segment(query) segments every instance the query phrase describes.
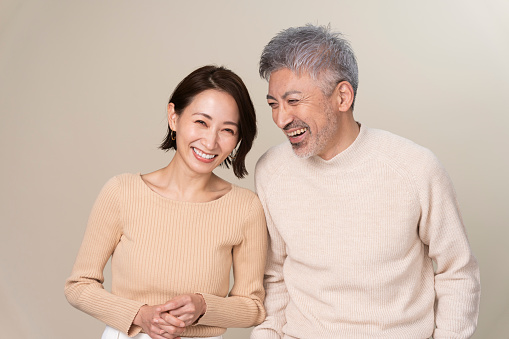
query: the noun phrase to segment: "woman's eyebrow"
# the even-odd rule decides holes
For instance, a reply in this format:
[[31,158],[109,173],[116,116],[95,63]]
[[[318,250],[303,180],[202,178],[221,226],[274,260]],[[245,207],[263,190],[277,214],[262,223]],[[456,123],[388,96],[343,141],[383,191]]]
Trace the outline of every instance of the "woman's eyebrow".
[[[200,112],[197,112],[192,114],[193,115],[200,115],[205,117],[210,120],[213,120],[213,118],[209,115],[205,113]],[[238,123],[231,121],[225,121],[224,124],[237,126],[238,128]]]

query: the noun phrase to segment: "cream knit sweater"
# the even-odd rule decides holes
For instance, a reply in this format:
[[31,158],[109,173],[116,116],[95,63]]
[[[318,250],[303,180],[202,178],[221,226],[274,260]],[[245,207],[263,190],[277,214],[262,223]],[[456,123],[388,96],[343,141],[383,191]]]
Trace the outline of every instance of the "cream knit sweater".
[[[140,307],[145,304],[152,305],[164,303],[175,296],[187,293],[202,293],[207,305],[207,311],[195,326],[188,327],[182,336],[217,336],[223,334],[226,327],[248,327],[259,323],[266,317],[263,305],[264,293],[262,281],[266,255],[267,235],[263,211],[259,200],[253,192],[234,185],[229,193],[214,201],[203,203],[194,203],[173,201],[156,194],[144,183],[139,174],[125,174],[113,178],[104,186],[92,210],[84,238],[71,275],[66,282],[65,295],[72,305],[109,325],[134,337],[141,329],[132,323]],[[103,268],[112,255],[112,293],[103,289]],[[228,296],[230,269],[233,261],[234,271],[234,285]]]
[[[257,192],[265,210],[270,237],[265,282],[267,319],[253,331],[251,339],[290,338],[316,339],[359,338],[435,338],[469,338],[475,330],[478,314],[480,287],[478,266],[469,245],[451,182],[444,169],[432,153],[410,141],[387,132],[361,126],[360,134],[350,147],[327,162],[317,156],[301,160],[293,154],[290,144],[285,143],[269,150],[258,162],[255,176]],[[436,273],[431,261],[436,261]]]

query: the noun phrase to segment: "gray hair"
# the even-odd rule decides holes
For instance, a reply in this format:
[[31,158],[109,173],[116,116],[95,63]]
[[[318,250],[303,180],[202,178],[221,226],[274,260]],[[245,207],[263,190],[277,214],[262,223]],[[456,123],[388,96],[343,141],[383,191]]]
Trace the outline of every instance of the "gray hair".
[[280,32],[265,46],[260,59],[259,73],[261,77],[268,81],[272,72],[286,68],[299,75],[307,72],[313,80],[318,80],[321,84],[321,89],[325,96],[330,96],[338,83],[342,81],[347,81],[352,85],[354,93],[354,102],[356,96],[358,84],[358,69],[356,59],[350,44],[341,33],[331,31],[330,26],[317,26],[308,24],[301,27],[291,27]]

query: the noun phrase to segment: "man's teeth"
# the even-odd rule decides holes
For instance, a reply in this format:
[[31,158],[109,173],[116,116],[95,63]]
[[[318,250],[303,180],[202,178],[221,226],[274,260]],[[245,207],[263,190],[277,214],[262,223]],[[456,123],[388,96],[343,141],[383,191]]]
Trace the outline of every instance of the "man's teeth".
[[287,132],[287,136],[291,137],[304,133],[306,130],[306,128],[301,128],[303,129],[296,130],[292,132],[288,133]]
[[207,154],[206,154],[195,148],[193,148],[193,151],[198,155],[203,158],[207,159],[211,159],[215,157],[217,155]]

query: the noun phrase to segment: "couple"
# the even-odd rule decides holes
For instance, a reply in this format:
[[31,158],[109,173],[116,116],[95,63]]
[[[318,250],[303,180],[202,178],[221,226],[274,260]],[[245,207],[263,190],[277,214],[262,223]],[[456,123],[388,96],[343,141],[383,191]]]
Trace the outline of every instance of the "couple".
[[[469,246],[450,179],[432,152],[396,135],[364,126],[352,118],[358,82],[357,62],[348,42],[325,27],[308,25],[282,31],[265,46],[260,61],[260,75],[269,82],[267,98],[273,119],[290,141],[268,150],[257,163],[255,174],[257,195],[218,178],[212,171],[219,165],[231,166],[239,179],[247,174],[244,162],[256,134],[256,120],[253,105],[241,78],[223,67],[205,66],[191,73],[177,86],[168,103],[168,134],[160,148],[176,150],[169,166],[148,174],[125,174],[114,177],[103,188],[93,208],[82,245],[72,273],[66,283],[66,295],[71,304],[108,324],[102,338],[220,338],[227,328],[256,326],[250,338],[431,338],[470,338],[476,327],[480,293],[479,270]],[[112,294],[103,289],[103,268],[112,256]],[[233,262],[234,284],[229,292],[229,271]]]

